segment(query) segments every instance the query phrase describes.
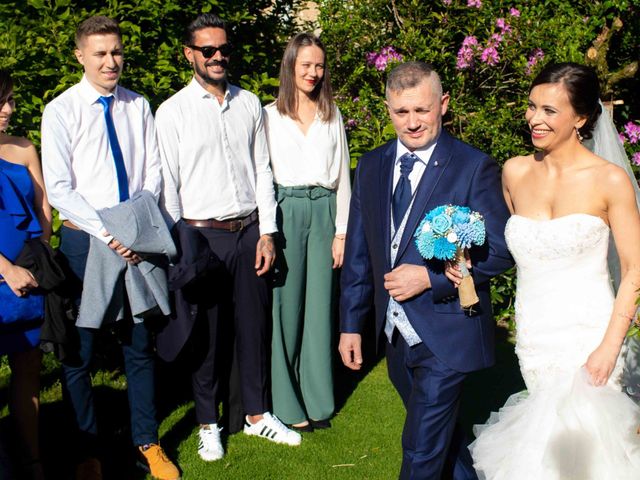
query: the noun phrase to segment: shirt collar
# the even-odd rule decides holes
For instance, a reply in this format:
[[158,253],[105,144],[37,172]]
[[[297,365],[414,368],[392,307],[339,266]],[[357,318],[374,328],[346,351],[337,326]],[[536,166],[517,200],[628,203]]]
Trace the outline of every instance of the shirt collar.
[[[423,148],[417,149],[412,152],[421,162],[427,165],[437,144],[437,141]],[[397,143],[395,164],[398,164],[401,157],[406,153],[411,152],[398,138]]]
[[86,77],[84,74],[79,84],[79,91],[80,95],[88,104],[92,104],[96,103],[101,96],[113,96],[118,102],[120,95],[120,88],[117,84],[113,92],[107,95],[103,95],[96,90],[91,84]]
[[[189,90],[190,89],[201,98],[214,98],[214,95],[209,92],[197,81],[194,76],[188,85]],[[224,98],[226,102],[232,94],[232,85],[227,82],[226,89]]]

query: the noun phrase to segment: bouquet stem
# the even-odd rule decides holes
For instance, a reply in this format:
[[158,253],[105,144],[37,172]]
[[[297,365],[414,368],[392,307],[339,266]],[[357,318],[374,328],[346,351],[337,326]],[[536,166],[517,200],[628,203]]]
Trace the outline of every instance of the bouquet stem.
[[463,275],[463,278],[458,288],[460,304],[463,309],[468,309],[479,302],[479,298],[477,295],[473,279],[466,265],[466,258],[464,254],[464,250],[458,248],[456,252],[456,261]]

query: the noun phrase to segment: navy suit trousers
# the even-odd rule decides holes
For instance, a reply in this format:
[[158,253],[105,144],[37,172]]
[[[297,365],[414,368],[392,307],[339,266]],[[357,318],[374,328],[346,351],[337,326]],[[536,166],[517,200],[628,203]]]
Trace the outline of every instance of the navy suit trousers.
[[[208,243],[211,250],[220,261],[219,268],[197,282],[201,293],[204,288],[207,295],[199,295],[199,314],[189,340],[189,346],[192,368],[192,382],[197,422],[203,424],[218,423],[218,401],[219,379],[227,376],[220,366],[230,364],[229,359],[220,358],[222,352],[228,352],[228,323],[232,323],[235,334],[235,349],[240,377],[240,391],[244,412],[249,415],[259,415],[269,410],[267,385],[269,369],[269,326],[271,309],[267,279],[256,275],[255,264],[256,247],[259,237],[259,224],[255,223],[240,231],[234,232],[210,228],[198,228],[200,232]],[[184,228],[196,228],[188,225]]]
[[410,348],[396,329],[391,343],[386,342],[386,350],[388,373],[404,404],[407,411],[402,437],[403,457],[400,475],[400,480],[439,480],[452,477],[456,480],[477,480],[470,455],[456,421],[463,382],[467,375],[450,369],[437,358],[423,342]]

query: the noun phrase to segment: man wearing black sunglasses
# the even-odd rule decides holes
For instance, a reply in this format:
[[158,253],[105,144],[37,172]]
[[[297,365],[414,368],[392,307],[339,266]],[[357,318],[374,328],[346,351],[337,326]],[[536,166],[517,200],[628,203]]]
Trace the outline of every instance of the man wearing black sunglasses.
[[186,28],[184,55],[193,67],[194,77],[189,84],[161,105],[157,113],[157,132],[163,166],[163,203],[176,228],[183,257],[173,272],[189,272],[203,255],[216,260],[217,266],[209,274],[186,284],[176,291],[176,316],[158,336],[158,353],[166,360],[173,360],[178,354],[190,356],[196,417],[200,425],[198,454],[206,461],[219,460],[224,453],[219,434],[217,405],[218,379],[223,376],[220,350],[229,342],[222,330],[233,322],[240,379],[240,389],[245,416],[243,432],[288,445],[298,445],[302,439],[299,434],[288,429],[268,411],[267,380],[270,362],[268,357],[270,308],[268,286],[265,276],[276,258],[272,235],[276,230],[276,206],[261,104],[255,95],[227,82],[227,70],[232,49],[228,42],[224,22],[216,15],[207,13],[199,16]]

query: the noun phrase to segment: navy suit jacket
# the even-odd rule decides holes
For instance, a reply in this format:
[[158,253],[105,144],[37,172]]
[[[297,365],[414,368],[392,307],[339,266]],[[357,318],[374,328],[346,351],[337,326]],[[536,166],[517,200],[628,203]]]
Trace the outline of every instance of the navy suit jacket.
[[[459,372],[468,372],[492,365],[494,361],[494,323],[490,303],[489,280],[514,265],[504,239],[505,225],[509,215],[502,193],[499,167],[489,156],[453,137],[443,130],[416,191],[415,198],[399,248],[395,264],[390,265],[390,230],[392,186],[397,141],[393,140],[362,156],[357,167],[351,201],[344,263],[341,279],[341,332],[360,334],[373,306],[375,310],[377,339],[383,334],[389,297],[384,287],[384,275],[400,264],[413,264],[427,267],[432,287],[421,294],[401,303],[411,324],[424,343],[445,365]],[[420,222],[429,210],[444,204],[454,204],[468,207],[484,215],[486,226],[486,243],[481,247],[471,247],[470,252],[473,265],[473,276],[480,302],[470,315],[461,309],[456,289],[444,274],[444,261],[424,260],[416,248],[413,235]]]

